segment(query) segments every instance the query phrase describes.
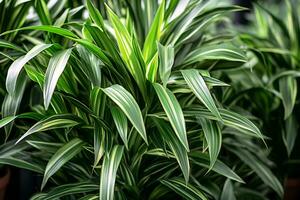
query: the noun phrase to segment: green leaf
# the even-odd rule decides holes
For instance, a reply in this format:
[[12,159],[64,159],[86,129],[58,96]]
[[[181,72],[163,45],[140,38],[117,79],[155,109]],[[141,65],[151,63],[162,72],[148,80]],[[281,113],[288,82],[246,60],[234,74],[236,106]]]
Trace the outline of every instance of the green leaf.
[[118,105],[133,125],[147,144],[148,144],[146,132],[144,123],[141,111],[137,103],[134,98],[126,89],[119,85],[114,85],[107,88],[103,89],[104,93]]
[[34,133],[39,132],[55,129],[63,128],[67,128],[75,126],[81,123],[81,120],[77,117],[75,115],[69,114],[56,114],[58,115],[53,115],[45,119],[40,121],[35,124],[24,134],[21,137],[16,143],[18,143],[26,137]]
[[117,145],[113,147],[113,148],[109,154],[106,154],[102,165],[100,183],[100,196],[99,196],[101,200],[113,200],[114,198],[115,183],[117,171],[123,155],[123,149],[125,149],[121,146]]
[[120,51],[122,57],[125,62],[128,69],[134,78],[138,85],[143,95],[145,95],[146,90],[145,85],[146,85],[145,80],[145,76],[143,63],[141,63],[138,57],[137,51],[134,50],[134,44],[133,46],[134,39],[130,37],[129,33],[127,29],[122,23],[117,15],[107,6],[106,7],[108,12],[109,18],[112,24],[114,29],[115,35]]
[[[233,180],[237,181],[241,183],[244,183],[244,181],[233,171],[225,164],[219,160],[216,160],[215,164],[214,165],[211,169],[213,171],[230,179]],[[194,151],[189,154],[190,157],[192,162],[193,163],[202,167],[208,168],[209,170],[210,166],[210,160],[208,155],[204,153]]]
[[269,168],[260,161],[257,157],[253,155],[249,152],[245,150],[241,149],[228,148],[228,150],[232,152],[238,157],[254,171],[261,179],[265,184],[269,186],[281,197],[283,197],[283,188],[280,182],[279,181]]
[[217,160],[221,148],[222,142],[222,134],[220,128],[217,123],[211,120],[206,120],[208,119],[198,117],[198,121],[199,120],[201,125],[208,145],[210,160],[210,167],[209,171],[212,168]]
[[52,46],[52,44],[39,44],[32,48],[26,55],[19,58],[12,63],[8,70],[6,80],[6,88],[9,94],[13,94],[15,91],[18,78],[21,71],[26,63],[43,51],[48,48]]
[[143,52],[143,56],[146,63],[147,65],[153,58],[153,57],[157,51],[156,44],[159,41],[162,30],[163,20],[164,18],[165,0],[162,0],[162,1],[157,11],[151,26],[144,43]]
[[85,194],[89,192],[97,191],[99,188],[98,184],[95,184],[88,181],[81,181],[77,183],[72,183],[56,186],[58,187],[53,187],[49,192],[45,193],[41,193],[35,194],[32,198],[31,196],[31,200],[48,200],[59,199],[68,195],[81,194]]
[[190,200],[198,200],[202,199],[203,200],[207,200],[206,196],[197,188],[190,184],[186,184],[182,179],[176,178],[178,179],[163,180],[160,182],[172,190],[185,199]]
[[282,100],[284,107],[284,118],[287,119],[290,115],[292,112],[296,101],[297,91],[297,82],[294,77],[286,76],[279,79],[279,89],[282,96]]
[[186,183],[188,183],[189,179],[190,169],[189,160],[186,149],[184,147],[179,140],[175,135],[173,131],[169,125],[162,120],[157,119],[153,118],[153,119],[157,126],[160,132],[163,136],[165,140],[169,147],[172,151],[175,156],[178,163],[181,169],[185,179]]
[[212,113],[215,116],[221,121],[222,121],[222,119],[218,110],[216,106],[208,88],[204,80],[197,70],[193,69],[188,69],[190,70],[182,70],[181,72],[186,82],[193,92],[197,97]]
[[48,162],[45,170],[43,179],[41,187],[41,189],[43,189],[49,178],[54,174],[67,162],[75,156],[81,151],[84,144],[85,143],[81,140],[77,138],[75,138],[57,150],[57,152],[52,156]]
[[72,51],[72,49],[68,49],[59,52],[54,55],[50,60],[46,71],[45,78],[45,83],[43,88],[43,92],[44,102],[45,109],[48,109],[52,96],[56,86],[58,80],[61,74],[62,74],[70,56]]
[[105,31],[104,25],[103,18],[100,12],[96,8],[91,1],[92,0],[87,0],[86,2],[86,6],[88,10],[90,18],[94,21],[96,25],[104,31]]
[[122,110],[117,107],[112,107],[111,109],[111,113],[118,132],[125,145],[125,146],[128,150],[128,137],[127,139],[128,131],[128,125],[126,116],[123,112]]
[[1,128],[13,121],[17,116],[8,116],[0,120],[0,128]]
[[229,61],[242,62],[242,63],[247,62],[247,58],[245,54],[241,49],[234,46],[230,44],[216,44],[218,45],[203,46],[189,53],[184,62],[184,65],[188,65],[196,63],[205,60],[225,60]]
[[294,115],[290,115],[285,121],[285,130],[283,134],[283,139],[285,146],[286,147],[288,156],[290,157],[292,151],[293,151],[296,140],[298,133],[298,125],[297,120],[296,120]]
[[234,188],[231,181],[229,180],[231,179],[228,179],[224,182],[226,183],[224,184],[220,199],[221,200],[236,200],[234,192]]
[[71,39],[75,39],[78,38],[74,33],[66,29],[54,26],[48,25],[41,25],[39,26],[32,26],[24,27],[17,29],[4,32],[0,34],[0,36],[15,32],[19,31],[28,30],[37,30],[44,31],[60,35],[61,36]]
[[34,6],[37,13],[43,25],[50,25],[52,24],[51,19],[51,18],[46,2],[43,0],[35,0],[34,2]]
[[166,87],[168,80],[170,76],[172,67],[174,62],[174,49],[172,46],[168,45],[169,46],[164,46],[159,43],[158,42],[158,47],[159,65],[159,72],[160,78],[162,81],[164,87]]
[[157,94],[165,112],[176,134],[180,141],[186,149],[188,152],[189,150],[189,146],[188,144],[186,131],[185,122],[182,110],[178,101],[173,93],[168,89],[157,83],[153,83],[153,86]]
[[[224,109],[220,108],[219,111],[221,116],[223,120],[224,125],[231,127],[238,130],[247,135],[256,137],[261,138],[264,142],[264,137],[260,131],[255,124],[253,124],[250,120],[243,116],[237,113]],[[210,111],[201,107],[197,106],[192,106],[194,107],[184,112],[186,116],[190,116],[189,115],[202,117],[213,120],[217,120],[217,118],[213,115],[212,115]]]

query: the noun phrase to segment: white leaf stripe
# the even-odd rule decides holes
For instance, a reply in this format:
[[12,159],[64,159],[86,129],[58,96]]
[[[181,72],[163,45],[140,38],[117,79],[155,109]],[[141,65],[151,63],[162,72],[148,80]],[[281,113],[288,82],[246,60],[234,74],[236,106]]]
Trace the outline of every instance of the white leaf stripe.
[[9,116],[7,117],[6,117],[0,120],[0,128],[1,128],[13,121],[16,117],[17,119],[17,116]]
[[61,114],[57,115],[53,115],[45,119],[38,122],[31,127],[26,133],[22,135],[18,141],[15,143],[18,143],[26,137],[34,133],[48,130],[52,129],[63,128],[72,127],[77,125],[82,122],[80,122],[79,118],[76,118],[76,116],[69,114]]
[[157,126],[160,132],[163,136],[163,137],[166,141],[168,145],[174,154],[181,169],[185,179],[186,183],[189,181],[189,177],[190,169],[189,161],[186,149],[184,147],[181,143],[177,137],[174,137],[174,134],[170,126],[163,121],[159,119],[153,118],[153,119]]
[[[237,113],[227,110],[220,108],[219,109],[220,114],[222,117],[224,125],[229,126],[238,130],[239,130],[245,134],[252,136],[258,137],[262,139],[264,142],[264,137],[260,131],[250,120],[243,116]],[[186,117],[191,116],[198,116],[213,120],[217,120],[217,118],[213,115],[208,110],[198,106],[194,106],[192,109],[184,111],[184,113]]]
[[77,138],[75,138],[63,146],[52,156],[48,162],[45,170],[43,179],[41,187],[43,189],[49,178],[55,173],[67,162],[71,159],[81,151],[84,143],[83,142],[83,141]]
[[193,92],[202,103],[221,121],[222,121],[222,119],[216,106],[208,88],[204,80],[197,70],[193,69],[189,69],[191,70],[182,70],[181,72],[186,82]]
[[[211,169],[211,170],[232,180],[239,181],[237,182],[244,183],[244,181],[233,171],[225,164],[219,160],[217,160]],[[206,154],[201,152],[197,152],[195,151],[191,153],[190,152],[189,156],[192,162],[193,163],[202,167],[209,168],[209,156]]]
[[112,107],[111,110],[112,115],[118,132],[125,145],[125,146],[128,150],[128,138],[127,140],[128,127],[126,115],[118,108],[116,107]]
[[179,103],[173,93],[169,90],[161,85],[157,83],[153,83],[154,88],[157,94],[165,112],[176,134],[180,141],[186,149],[188,151],[189,151],[189,147],[187,139],[185,124],[185,122],[182,110]]
[[119,106],[124,113],[128,118],[132,124],[136,129],[139,133],[146,143],[148,143],[147,138],[145,127],[143,120],[142,114],[139,107],[137,103],[133,97],[126,89],[119,85],[114,85],[107,88],[103,89],[104,93]]
[[211,169],[217,160],[219,152],[220,152],[222,141],[222,134],[220,129],[217,123],[211,120],[206,120],[208,119],[198,117],[198,121],[199,120],[203,130],[206,140],[208,144],[210,159],[210,167],[209,171]]
[[52,44],[39,44],[32,48],[26,55],[22,56],[13,62],[11,66],[9,68],[7,73],[6,82],[6,88],[9,94],[13,94],[15,90],[18,77],[25,64],[31,60],[33,58],[46,49],[52,46]]
[[105,156],[103,163],[101,172],[100,185],[100,199],[103,200],[113,200],[114,198],[114,189],[116,176],[118,167],[121,161],[123,154],[123,149],[125,149],[121,146],[117,145],[115,146],[114,146],[110,153]]
[[45,77],[45,83],[43,89],[44,103],[45,109],[47,109],[49,105],[58,80],[61,74],[62,74],[67,63],[72,51],[72,49],[68,49],[59,52],[50,59],[46,72]]
[[183,181],[180,179],[173,179],[169,180],[162,180],[161,182],[166,186],[171,189],[175,192],[181,196],[185,199],[192,200],[197,200],[201,199],[203,200],[207,200],[206,196],[198,189],[195,187],[189,184],[187,184]]

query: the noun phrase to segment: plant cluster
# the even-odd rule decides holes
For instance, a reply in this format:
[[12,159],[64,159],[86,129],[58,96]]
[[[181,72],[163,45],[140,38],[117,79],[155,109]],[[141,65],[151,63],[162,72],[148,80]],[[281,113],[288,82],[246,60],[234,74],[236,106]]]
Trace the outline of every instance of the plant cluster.
[[[31,199],[99,199],[103,200],[122,199],[233,199],[279,199],[283,197],[282,177],[277,178],[272,171],[275,165],[269,158],[273,135],[269,133],[275,120],[283,134],[288,154],[292,152],[297,130],[294,112],[297,93],[296,71],[299,66],[299,18],[294,7],[287,3],[289,25],[285,24],[263,7],[257,6],[255,11],[262,35],[254,35],[248,32],[237,35],[230,30],[230,13],[246,9],[241,7],[214,1],[147,0],[59,1],[34,0],[30,1],[1,0],[0,5],[0,87],[2,108],[0,124],[1,130],[0,163],[34,171],[42,177],[41,189]],[[275,31],[290,33],[287,41]],[[284,115],[277,119],[274,114],[282,113],[284,107]]]

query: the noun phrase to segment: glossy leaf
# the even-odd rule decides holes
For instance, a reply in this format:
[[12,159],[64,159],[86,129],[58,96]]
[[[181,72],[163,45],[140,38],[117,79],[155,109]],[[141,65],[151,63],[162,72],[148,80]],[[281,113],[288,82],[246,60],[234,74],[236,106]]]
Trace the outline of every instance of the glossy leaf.
[[99,198],[102,200],[113,200],[114,198],[115,182],[117,171],[123,155],[123,147],[118,145],[115,145],[109,154],[106,154],[103,163],[101,172],[100,185],[100,194]]
[[75,156],[81,151],[84,144],[83,141],[77,138],[76,138],[65,144],[65,145],[58,149],[56,153],[52,156],[48,162],[45,170],[43,179],[41,187],[41,189],[43,189],[49,178],[54,174],[67,162]]
[[114,102],[117,104],[127,117],[139,133],[146,143],[148,143],[147,138],[145,127],[141,111],[137,103],[131,94],[127,91],[122,86],[118,85],[114,85],[107,88],[103,89],[104,93]]
[[215,116],[221,121],[222,121],[222,119],[216,106],[208,88],[204,80],[197,70],[193,69],[189,69],[191,70],[182,70],[181,72],[186,82],[193,92],[197,97],[212,113]]
[[186,149],[188,152],[189,150],[189,146],[188,144],[186,131],[185,122],[182,110],[174,94],[168,89],[157,83],[154,83],[153,86],[159,98],[161,104],[176,134],[180,141]]
[[59,78],[63,72],[65,67],[66,67],[67,63],[72,51],[72,49],[67,49],[69,50],[64,50],[56,54],[50,59],[45,76],[45,78],[43,90],[44,103],[45,109],[48,109],[52,96]]

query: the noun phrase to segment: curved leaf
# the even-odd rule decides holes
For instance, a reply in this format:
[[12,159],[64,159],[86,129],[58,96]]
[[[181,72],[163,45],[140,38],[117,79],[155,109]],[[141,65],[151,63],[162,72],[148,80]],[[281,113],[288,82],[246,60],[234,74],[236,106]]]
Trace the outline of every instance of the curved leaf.
[[197,70],[193,69],[188,69],[190,70],[182,70],[181,72],[186,82],[193,92],[197,97],[212,113],[214,115],[221,121],[222,121],[222,119],[218,110],[216,106],[208,88],[204,80]]
[[62,74],[67,63],[72,51],[72,49],[67,49],[69,50],[64,50],[54,55],[50,60],[46,71],[45,78],[45,83],[43,89],[44,103],[45,109],[48,109],[52,96],[56,86],[58,80],[61,74]]
[[59,114],[57,115],[53,115],[45,119],[40,121],[35,124],[24,134],[22,136],[16,143],[18,143],[26,137],[34,133],[53,129],[64,128],[72,127],[77,125],[81,123],[81,122],[78,117],[74,116],[76,115],[66,114]]
[[148,144],[146,132],[145,127],[143,120],[142,114],[139,107],[137,103],[133,97],[126,89],[119,85],[114,85],[107,88],[103,89],[104,93],[118,105],[136,129],[147,144]]
[[110,153],[105,156],[103,163],[101,172],[100,185],[100,196],[99,196],[101,200],[113,200],[114,198],[115,182],[117,171],[123,155],[123,147],[118,145],[117,145],[115,146],[114,146]]
[[43,189],[49,178],[55,173],[67,162],[71,159],[81,151],[84,144],[83,141],[77,138],[75,138],[57,150],[57,151],[50,159],[47,164],[44,174],[43,180],[42,182],[41,189]]
[[19,58],[13,62],[9,69],[7,73],[6,82],[6,88],[9,94],[13,94],[15,91],[18,77],[25,64],[40,53],[46,49],[52,46],[52,44],[39,44],[32,48],[26,55]]
[[158,96],[161,103],[174,130],[176,134],[180,141],[186,149],[188,152],[189,150],[189,146],[188,144],[184,118],[182,110],[179,103],[176,98],[174,94],[169,90],[161,85],[157,83],[153,83],[153,86]]

